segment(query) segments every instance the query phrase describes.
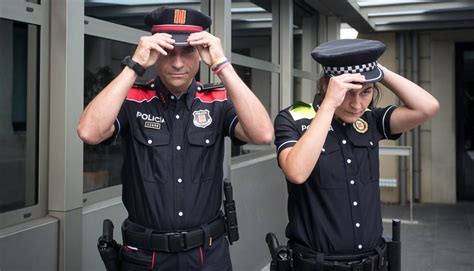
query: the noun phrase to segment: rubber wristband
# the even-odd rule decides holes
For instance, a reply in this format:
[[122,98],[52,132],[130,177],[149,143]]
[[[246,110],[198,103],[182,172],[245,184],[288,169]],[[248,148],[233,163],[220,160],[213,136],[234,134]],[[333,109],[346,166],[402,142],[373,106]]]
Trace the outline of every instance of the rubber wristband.
[[220,58],[211,65],[211,69],[214,69],[215,67],[216,66],[220,63],[228,60],[227,59],[226,57],[222,57]]
[[225,67],[229,66],[229,64],[231,63],[227,62],[226,63],[222,65],[218,68],[215,70],[214,69],[214,74],[218,75]]
[[218,64],[212,69],[213,71],[219,69],[219,67],[220,67],[225,64],[230,62],[227,60],[224,61]]

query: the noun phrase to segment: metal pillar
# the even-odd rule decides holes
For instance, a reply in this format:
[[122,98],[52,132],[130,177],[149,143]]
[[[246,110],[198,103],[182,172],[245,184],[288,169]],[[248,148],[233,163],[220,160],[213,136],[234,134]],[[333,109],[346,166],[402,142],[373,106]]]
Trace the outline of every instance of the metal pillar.
[[60,220],[59,241],[59,257],[58,270],[82,270],[82,211],[83,189],[83,145],[76,133],[77,122],[83,108],[84,18],[84,2],[73,0],[52,0],[51,5],[51,49],[51,53],[50,118],[49,180],[49,213]]
[[[414,128],[412,133],[413,155],[413,192],[415,201],[419,201],[421,196],[421,161],[420,130],[420,126]],[[412,46],[412,81],[417,84],[419,84],[419,64],[418,41],[418,36],[416,31],[411,32]]]
[[[406,204],[406,198],[407,176],[407,165],[405,157],[399,157],[399,169],[400,191],[400,204],[402,205]],[[405,47],[406,33],[402,32],[398,36],[398,43],[399,55],[398,53],[399,61],[399,74],[404,77],[406,77],[405,61],[405,57],[406,49]],[[407,143],[407,137],[404,133],[400,139],[400,145],[405,146]]]
[[284,108],[290,106],[293,102],[293,73],[292,75],[293,67],[293,0],[281,0],[280,3],[279,17],[280,25],[280,65],[281,69],[280,80],[281,93],[280,102],[281,107]]

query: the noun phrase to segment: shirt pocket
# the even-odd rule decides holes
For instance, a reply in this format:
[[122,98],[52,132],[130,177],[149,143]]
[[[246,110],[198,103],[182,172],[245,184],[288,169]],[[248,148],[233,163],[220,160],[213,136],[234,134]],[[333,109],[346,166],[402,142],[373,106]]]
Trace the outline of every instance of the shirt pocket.
[[357,157],[357,161],[359,161],[359,177],[362,183],[367,183],[378,182],[380,177],[379,170],[379,146],[378,142],[370,139],[366,139],[360,140],[353,141],[354,147],[355,145],[354,151]]
[[318,160],[319,181],[318,183],[320,188],[327,189],[340,189],[346,187],[346,173],[344,161],[342,153],[340,147],[336,142],[332,142],[329,138],[322,150],[320,156]]
[[170,142],[170,136],[168,130],[154,130],[146,131],[140,130],[133,134],[134,141],[136,142],[136,147],[133,154],[136,158],[136,165],[144,181],[148,182],[165,183],[167,179],[167,165],[169,149],[168,146]]
[[208,130],[198,131],[194,130],[188,132],[189,148],[187,154],[191,160],[189,172],[192,172],[191,176],[194,183],[206,182],[215,178],[216,174],[221,171],[217,170],[222,167],[222,159],[218,159],[223,157],[216,148],[218,147],[216,143],[219,137],[217,131],[213,130]]

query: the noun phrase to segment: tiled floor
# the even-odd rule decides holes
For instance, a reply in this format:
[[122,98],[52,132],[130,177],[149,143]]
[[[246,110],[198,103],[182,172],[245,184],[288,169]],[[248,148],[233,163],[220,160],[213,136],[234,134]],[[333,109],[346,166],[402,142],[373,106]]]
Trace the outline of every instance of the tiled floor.
[[[420,270],[449,271],[453,270],[460,271],[474,271],[474,202],[464,202],[451,205],[427,204],[414,204],[413,220],[419,222],[416,224],[402,223],[402,231],[401,235],[402,243],[402,270],[413,271]],[[384,218],[397,218],[409,220],[409,206],[382,206],[382,214]],[[391,235],[391,223],[384,223],[384,235],[390,237]]]

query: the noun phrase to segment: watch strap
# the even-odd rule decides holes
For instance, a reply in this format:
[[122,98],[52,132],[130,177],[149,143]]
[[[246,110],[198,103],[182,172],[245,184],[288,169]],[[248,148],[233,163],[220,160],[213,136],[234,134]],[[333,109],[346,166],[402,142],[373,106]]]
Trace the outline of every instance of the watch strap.
[[124,67],[126,66],[135,71],[135,73],[141,77],[142,76],[143,76],[146,71],[146,69],[141,65],[133,60],[130,56],[126,56],[122,61],[121,63],[123,68]]

